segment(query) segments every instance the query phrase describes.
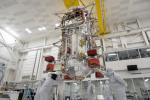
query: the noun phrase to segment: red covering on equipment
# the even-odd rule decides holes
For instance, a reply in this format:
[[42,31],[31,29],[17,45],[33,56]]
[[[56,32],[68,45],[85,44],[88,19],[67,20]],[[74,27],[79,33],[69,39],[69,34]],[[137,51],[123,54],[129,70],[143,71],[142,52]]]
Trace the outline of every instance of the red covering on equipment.
[[47,56],[46,58],[45,56],[45,61],[50,62],[56,61],[54,60],[56,59],[52,56]]
[[53,64],[48,64],[46,70],[46,71],[51,72],[55,71],[54,70],[55,65]]
[[88,58],[88,66],[92,68],[99,67],[100,66],[100,62],[98,58]]
[[72,78],[67,75],[64,75],[64,80],[72,80]]
[[97,50],[96,49],[92,49],[87,51],[88,56],[96,56],[97,54]]
[[104,78],[104,77],[103,73],[99,72],[95,72],[95,77],[98,78]]

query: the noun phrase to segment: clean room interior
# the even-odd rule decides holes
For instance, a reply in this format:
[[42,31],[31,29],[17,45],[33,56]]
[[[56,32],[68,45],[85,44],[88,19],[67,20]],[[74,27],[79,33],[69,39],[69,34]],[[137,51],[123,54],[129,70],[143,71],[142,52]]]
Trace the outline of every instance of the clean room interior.
[[150,5],[150,0],[0,0],[0,100],[150,100]]

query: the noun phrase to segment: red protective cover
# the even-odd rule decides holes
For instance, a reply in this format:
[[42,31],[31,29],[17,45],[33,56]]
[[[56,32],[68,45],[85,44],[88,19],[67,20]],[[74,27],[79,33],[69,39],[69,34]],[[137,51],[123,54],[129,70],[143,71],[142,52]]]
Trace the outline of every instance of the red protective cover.
[[45,56],[45,61],[50,62],[56,61],[54,60],[56,59],[52,56],[47,56],[46,58]]
[[88,58],[88,66],[92,68],[99,67],[100,66],[100,62],[98,58]]
[[97,54],[97,50],[96,49],[92,49],[87,51],[88,56],[96,56]]
[[104,77],[103,73],[99,72],[95,72],[95,77],[98,78],[104,78]]
[[54,70],[55,65],[53,64],[48,64],[46,70],[46,71],[53,72]]
[[72,78],[67,75],[64,75],[64,80],[72,80]]

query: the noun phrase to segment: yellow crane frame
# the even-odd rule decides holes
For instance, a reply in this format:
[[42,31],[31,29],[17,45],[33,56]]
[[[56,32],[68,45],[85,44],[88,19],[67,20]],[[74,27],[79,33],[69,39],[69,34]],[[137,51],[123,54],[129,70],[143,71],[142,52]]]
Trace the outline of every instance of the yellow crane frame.
[[[93,0],[94,3],[95,1],[95,6],[97,14],[98,22],[98,24],[100,32],[99,31],[98,35],[103,35],[107,34],[106,19],[106,13],[105,9],[104,0]],[[64,0],[64,3],[67,9],[69,9],[71,7],[83,5],[84,7],[87,3],[88,4],[89,1],[85,0]]]

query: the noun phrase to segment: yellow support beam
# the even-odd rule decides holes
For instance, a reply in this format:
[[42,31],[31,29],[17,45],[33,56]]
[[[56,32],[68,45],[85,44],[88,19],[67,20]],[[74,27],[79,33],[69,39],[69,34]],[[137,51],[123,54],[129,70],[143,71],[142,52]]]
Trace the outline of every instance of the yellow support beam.
[[104,0],[95,0],[96,8],[98,20],[98,24],[100,29],[100,33],[97,34],[99,35],[103,35],[107,33],[106,30],[106,18],[105,13]]
[[64,0],[64,3],[67,9],[68,8],[69,9],[71,7],[83,5],[81,6],[85,6],[95,1],[95,6],[97,14],[98,22],[98,24],[100,32],[99,31],[98,35],[103,35],[107,34],[106,23],[106,17],[105,13],[106,13],[105,9],[104,0]]
[[71,8],[69,7],[79,6],[79,1],[77,0],[64,0],[64,3],[67,9]]

